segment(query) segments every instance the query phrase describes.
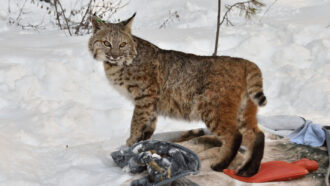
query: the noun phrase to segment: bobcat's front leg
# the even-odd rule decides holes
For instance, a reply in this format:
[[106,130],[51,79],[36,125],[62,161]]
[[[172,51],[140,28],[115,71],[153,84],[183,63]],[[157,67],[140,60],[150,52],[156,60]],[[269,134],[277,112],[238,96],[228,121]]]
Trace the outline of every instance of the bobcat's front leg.
[[155,104],[152,102],[137,102],[135,107],[134,112],[131,123],[130,136],[127,140],[126,145],[129,146],[139,141],[145,140],[149,139],[152,135],[156,127],[156,123],[157,117],[155,108]]

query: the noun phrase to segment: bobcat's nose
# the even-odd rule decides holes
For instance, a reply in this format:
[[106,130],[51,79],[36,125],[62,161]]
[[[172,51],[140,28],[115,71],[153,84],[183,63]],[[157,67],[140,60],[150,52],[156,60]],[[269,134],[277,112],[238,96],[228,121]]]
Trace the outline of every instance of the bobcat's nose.
[[110,58],[110,60],[119,60],[120,58],[120,56],[116,55],[110,55],[106,57]]
[[120,55],[108,52],[106,54],[107,58],[109,58],[111,60],[116,60],[120,59]]
[[119,59],[119,56],[117,55],[112,55],[111,57],[115,60]]
[[118,55],[112,54],[107,56],[112,60],[119,60],[120,58],[120,56]]

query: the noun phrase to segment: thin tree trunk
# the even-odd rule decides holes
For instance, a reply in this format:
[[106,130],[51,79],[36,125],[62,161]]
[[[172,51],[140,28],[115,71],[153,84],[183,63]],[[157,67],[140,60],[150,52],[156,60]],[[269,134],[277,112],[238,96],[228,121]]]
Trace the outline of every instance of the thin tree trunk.
[[63,18],[64,18],[65,22],[67,26],[68,31],[70,35],[71,37],[72,35],[72,33],[71,33],[69,25],[66,17],[65,14],[64,10],[60,2],[60,0],[57,0],[57,2],[61,9]]
[[[78,35],[79,31],[81,27],[82,26],[83,26],[85,19],[88,13],[89,15],[91,6],[93,0],[89,0],[91,1],[88,3],[88,6],[85,13],[82,18],[80,23],[79,24],[76,28],[75,34]],[[88,22],[87,23],[88,25]]]
[[62,27],[59,16],[59,12],[57,6],[57,0],[54,0],[54,4],[56,15],[56,19],[61,30],[62,30]]
[[217,55],[218,43],[219,36],[220,26],[220,22],[221,6],[221,0],[218,0],[218,9],[217,24],[216,38],[215,41],[215,47],[214,51],[213,56],[216,56]]

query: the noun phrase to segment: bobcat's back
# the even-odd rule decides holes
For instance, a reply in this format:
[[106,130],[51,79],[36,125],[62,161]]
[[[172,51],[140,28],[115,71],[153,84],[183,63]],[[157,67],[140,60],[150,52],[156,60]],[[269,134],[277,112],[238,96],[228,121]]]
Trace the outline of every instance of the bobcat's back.
[[160,95],[159,111],[164,115],[187,119],[200,119],[197,111],[207,103],[218,104],[212,101],[220,96],[224,98],[231,96],[236,97],[238,101],[246,94],[257,105],[262,106],[266,104],[266,99],[263,93],[262,84],[262,77],[259,68],[253,63],[240,58],[234,58],[227,56],[198,56],[175,51],[160,50],[157,59],[160,64],[160,74],[162,80],[161,84]]

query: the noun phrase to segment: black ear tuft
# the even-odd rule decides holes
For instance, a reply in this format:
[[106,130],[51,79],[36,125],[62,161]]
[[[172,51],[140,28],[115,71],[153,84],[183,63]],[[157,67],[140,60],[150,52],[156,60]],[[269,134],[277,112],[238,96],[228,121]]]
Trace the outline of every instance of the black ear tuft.
[[122,21],[122,24],[126,26],[126,25],[131,24],[131,23],[136,15],[136,11],[131,17],[126,20]]
[[125,29],[127,32],[131,32],[131,29],[132,23],[136,14],[136,11],[131,17],[126,20],[125,20],[121,22],[125,27]]

